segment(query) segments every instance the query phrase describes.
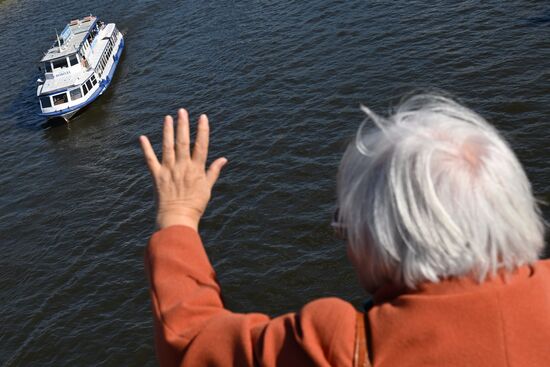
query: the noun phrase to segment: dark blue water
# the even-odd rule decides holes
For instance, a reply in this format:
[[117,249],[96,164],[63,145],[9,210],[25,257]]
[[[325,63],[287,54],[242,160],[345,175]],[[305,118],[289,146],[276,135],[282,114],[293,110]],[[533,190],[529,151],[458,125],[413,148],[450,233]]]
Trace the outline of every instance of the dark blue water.
[[[208,112],[212,127],[212,156],[226,155],[230,161],[217,186],[202,227],[206,248],[217,270],[228,306],[235,311],[263,311],[274,315],[293,310],[314,297],[335,295],[359,304],[363,295],[345,258],[344,244],[334,238],[329,224],[334,204],[336,169],[344,147],[363,118],[358,106],[361,102],[384,114],[406,93],[416,89],[441,89],[453,94],[494,123],[511,142],[527,171],[538,199],[550,201],[550,124],[550,5],[544,1],[411,1],[394,3],[383,1],[238,2],[70,1],[0,0],[0,240],[0,366],[104,365],[109,366],[155,366],[149,299],[142,261],[144,246],[155,225],[151,183],[137,145],[138,135],[146,134],[159,145],[163,115],[186,106],[194,117]],[[42,126],[45,121],[36,116],[35,83],[39,58],[68,20],[92,13],[115,23],[126,35],[126,48],[110,90],[67,126]]]

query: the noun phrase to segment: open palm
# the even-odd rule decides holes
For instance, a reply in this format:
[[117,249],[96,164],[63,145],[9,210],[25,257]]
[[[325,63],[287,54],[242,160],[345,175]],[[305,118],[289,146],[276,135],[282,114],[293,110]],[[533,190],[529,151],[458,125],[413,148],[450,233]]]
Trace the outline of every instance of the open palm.
[[206,171],[209,141],[209,123],[206,115],[201,115],[198,121],[197,135],[192,155],[190,148],[190,131],[188,114],[185,109],[180,109],[178,113],[177,130],[174,138],[174,123],[171,115],[164,118],[162,156],[162,162],[159,161],[147,137],[140,136],[141,147],[147,164],[154,181],[157,197],[157,224],[161,229],[173,225],[186,225],[196,229],[210,199],[212,188],[219,176],[221,169],[227,162],[227,158],[217,158]]

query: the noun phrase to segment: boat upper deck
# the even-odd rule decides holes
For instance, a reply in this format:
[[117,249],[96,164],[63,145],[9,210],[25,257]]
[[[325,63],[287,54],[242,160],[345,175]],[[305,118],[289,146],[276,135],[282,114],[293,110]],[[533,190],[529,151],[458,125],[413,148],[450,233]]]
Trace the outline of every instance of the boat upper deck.
[[89,16],[82,19],[71,21],[65,28],[59,37],[61,44],[60,48],[56,39],[53,47],[49,49],[45,55],[41,60],[41,62],[54,60],[58,58],[64,57],[74,53],[79,49],[81,45],[85,40],[88,34],[97,21],[97,17]]
[[[46,76],[37,91],[37,95],[42,95],[49,94],[64,90],[81,84],[89,78],[97,67],[104,52],[107,47],[114,32],[118,32],[114,23],[106,24],[102,23],[97,34],[93,37],[92,46],[85,46],[86,60],[84,64],[82,61],[75,61],[77,64],[69,64],[67,59],[62,67],[51,70],[45,74]],[[80,54],[75,56],[84,57]]]

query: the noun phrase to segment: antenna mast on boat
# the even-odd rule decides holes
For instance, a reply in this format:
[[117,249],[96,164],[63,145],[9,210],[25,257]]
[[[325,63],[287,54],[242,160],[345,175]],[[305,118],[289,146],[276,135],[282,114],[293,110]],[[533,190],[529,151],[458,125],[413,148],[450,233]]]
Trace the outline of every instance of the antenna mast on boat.
[[56,37],[58,44],[59,49],[61,52],[61,45],[59,37],[57,30],[58,29],[55,29],[56,33]]

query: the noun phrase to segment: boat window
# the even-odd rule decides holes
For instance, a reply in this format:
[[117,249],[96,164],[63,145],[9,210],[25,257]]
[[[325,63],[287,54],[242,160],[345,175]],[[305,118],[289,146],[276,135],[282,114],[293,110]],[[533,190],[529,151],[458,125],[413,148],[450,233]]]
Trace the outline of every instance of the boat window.
[[52,96],[54,105],[58,105],[63,104],[68,102],[68,98],[67,93],[63,93],[61,94],[60,94]]
[[86,85],[88,88],[88,90],[91,90],[93,86],[91,81],[89,79],[86,83]]
[[72,89],[70,92],[71,101],[72,100],[76,100],[82,97],[82,92],[79,86],[78,88]]
[[74,55],[69,56],[70,65],[73,66],[77,64],[78,64],[78,60],[76,54],[72,54]]
[[43,96],[45,97],[40,97],[40,103],[41,101],[42,108],[48,108],[52,106],[51,103],[50,97],[48,96]]
[[91,80],[93,85],[95,85],[97,82],[95,76],[96,75],[92,75],[90,79]]
[[52,72],[52,70],[51,63],[49,62],[45,62],[44,64],[45,72]]
[[83,84],[82,86],[84,94],[85,96],[88,92],[88,89],[86,85],[87,84]]
[[64,58],[62,59],[54,60],[52,63],[54,69],[66,67],[68,66],[66,58]]

